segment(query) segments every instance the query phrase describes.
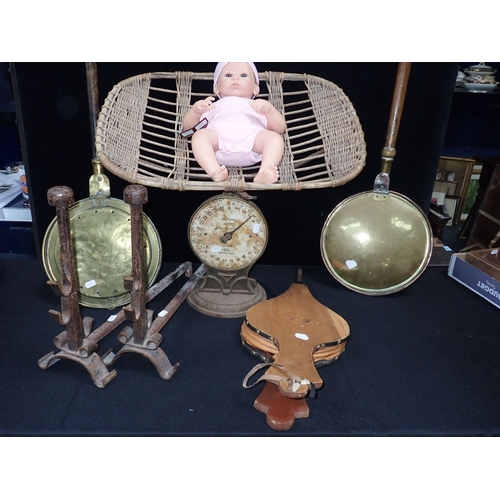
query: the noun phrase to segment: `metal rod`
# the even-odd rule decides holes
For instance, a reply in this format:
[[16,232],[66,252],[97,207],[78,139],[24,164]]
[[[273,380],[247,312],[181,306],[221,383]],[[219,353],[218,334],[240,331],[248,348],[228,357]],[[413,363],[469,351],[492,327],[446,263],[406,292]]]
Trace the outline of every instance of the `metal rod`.
[[196,285],[198,281],[205,273],[205,267],[201,264],[198,269],[179,291],[170,301],[166,307],[160,312],[158,314],[156,318],[152,323],[148,331],[148,336],[150,336],[158,333],[169,320]]
[[88,102],[90,117],[91,134],[92,156],[94,158],[96,157],[95,142],[97,123],[97,119],[100,109],[98,85],[97,67],[97,63],[93,62],[86,62],[86,76],[87,84]]
[[[186,261],[165,277],[146,291],[146,302],[149,302],[162,292],[178,278],[183,274],[191,277],[192,266],[190,262]],[[126,317],[125,312],[122,308],[111,321],[110,319],[105,323],[91,332],[87,338],[88,340],[98,342],[107,336],[112,331],[125,321]]]

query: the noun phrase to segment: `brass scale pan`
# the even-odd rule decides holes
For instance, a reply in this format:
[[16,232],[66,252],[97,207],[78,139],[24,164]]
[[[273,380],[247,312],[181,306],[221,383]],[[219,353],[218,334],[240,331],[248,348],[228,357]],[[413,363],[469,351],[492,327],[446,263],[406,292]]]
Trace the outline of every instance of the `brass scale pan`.
[[[89,198],[77,201],[70,206],[69,213],[71,233],[75,255],[75,267],[79,285],[79,304],[89,307],[112,309],[130,302],[130,292],[126,291],[123,284],[123,277],[131,274],[132,264],[130,207],[125,201],[110,197],[109,181],[98,161],[94,158],[93,165],[94,172],[89,181]],[[143,223],[145,259],[145,281],[147,288],[154,283],[160,270],[162,261],[162,249],[159,234],[147,215],[143,213]],[[46,273],[51,280],[60,281],[62,274],[60,263],[60,249],[56,218],[54,217],[45,234],[43,244],[43,262]],[[99,106],[96,63],[86,63],[87,83],[91,120],[92,144],[94,144],[96,123]]]
[[395,154],[395,145],[407,86],[411,63],[399,63],[385,147],[382,151],[382,168],[375,181],[373,190],[354,195],[341,202],[328,216],[323,227],[321,237],[321,252],[324,264],[335,279],[348,288],[357,292],[368,295],[385,295],[400,291],[415,281],[427,267],[432,254],[432,231],[426,215],[413,201],[401,194],[389,191],[389,173]]

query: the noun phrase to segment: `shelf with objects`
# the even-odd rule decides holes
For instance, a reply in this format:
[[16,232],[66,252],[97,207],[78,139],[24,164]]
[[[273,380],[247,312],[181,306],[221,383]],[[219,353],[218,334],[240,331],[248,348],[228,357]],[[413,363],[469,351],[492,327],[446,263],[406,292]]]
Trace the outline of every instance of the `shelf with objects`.
[[479,180],[483,165],[473,158],[463,158],[457,157],[441,156],[440,160],[432,197],[432,201],[440,205],[444,205],[450,218],[447,226],[455,226],[465,222],[477,196]]
[[29,258],[34,258],[36,253],[35,251],[30,202],[28,195],[25,172],[22,162],[13,162],[0,169],[0,256],[4,257]]
[[488,171],[488,175],[482,178],[483,182],[481,196],[477,198],[476,208],[474,218],[470,218],[470,225],[467,229],[466,245],[464,249],[466,251],[481,249],[488,249],[500,247],[500,158],[497,158],[496,164],[489,163],[487,167],[492,167],[492,171]]
[[500,90],[497,80],[497,73],[500,63],[461,63],[457,76],[453,99],[440,158],[433,194],[433,201],[443,208],[449,218],[446,223],[446,231],[453,234],[460,243],[461,248],[466,246],[468,236],[493,170],[494,160],[500,157],[499,143],[497,139],[500,135],[500,115],[498,111],[500,104]]
[[31,210],[27,192],[26,172],[22,157],[16,109],[11,79],[9,63],[0,63],[0,256],[6,258],[35,258],[35,249]]
[[498,112],[500,105],[500,88],[497,81],[497,72],[500,67],[500,63],[482,63],[478,65],[467,63],[461,63],[458,73],[456,78],[453,98],[443,143],[442,156],[469,158],[474,158],[480,155],[489,155],[500,154],[498,139],[500,132],[500,116]]

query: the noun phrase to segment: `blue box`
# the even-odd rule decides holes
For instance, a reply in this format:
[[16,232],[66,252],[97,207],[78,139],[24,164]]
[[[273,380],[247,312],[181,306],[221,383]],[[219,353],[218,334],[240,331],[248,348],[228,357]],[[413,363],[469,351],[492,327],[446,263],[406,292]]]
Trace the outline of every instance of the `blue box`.
[[500,282],[489,275],[473,266],[471,263],[465,261],[465,253],[452,254],[448,270],[448,275],[479,295],[500,309]]

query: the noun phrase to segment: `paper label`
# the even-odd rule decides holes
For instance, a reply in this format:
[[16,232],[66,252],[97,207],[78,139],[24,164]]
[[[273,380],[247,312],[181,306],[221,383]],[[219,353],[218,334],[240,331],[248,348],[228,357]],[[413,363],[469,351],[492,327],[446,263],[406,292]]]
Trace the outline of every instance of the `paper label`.
[[168,311],[167,310],[163,310],[159,312],[158,315],[159,317],[163,317],[167,315],[168,313]]
[[346,265],[349,269],[353,269],[357,267],[357,262],[354,260],[348,260],[346,261]]
[[94,280],[90,280],[85,283],[85,287],[88,288],[86,289],[94,287],[96,285],[96,281]]

